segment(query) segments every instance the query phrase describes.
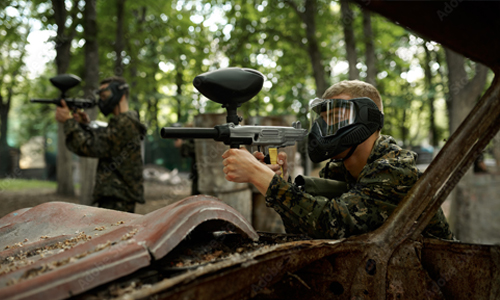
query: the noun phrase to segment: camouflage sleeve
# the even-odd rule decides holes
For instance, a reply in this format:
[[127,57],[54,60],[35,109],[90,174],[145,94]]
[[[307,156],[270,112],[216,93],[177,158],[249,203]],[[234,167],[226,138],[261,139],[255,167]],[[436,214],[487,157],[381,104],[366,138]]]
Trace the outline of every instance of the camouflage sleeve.
[[[321,196],[313,196],[300,190],[294,185],[286,182],[278,176],[274,176],[268,189],[266,196],[267,205],[272,207],[280,214],[284,221],[284,223],[293,224],[304,233],[316,238],[338,239],[355,234],[359,234],[370,231],[381,225],[388,216],[387,210],[392,211],[396,206],[384,203],[385,210],[379,211],[381,203],[375,203],[378,201],[370,201],[367,195],[357,187],[352,188],[350,191],[335,199],[331,199]],[[372,208],[377,205],[377,209]]]
[[80,156],[93,157],[97,158],[106,157],[110,157],[118,155],[127,145],[130,141],[129,136],[134,129],[128,130],[127,118],[118,116],[110,120],[108,127],[99,129],[83,128],[79,123],[72,119],[65,122],[64,127],[64,132],[66,136],[66,145],[69,150]]
[[368,187],[358,184],[338,198],[330,199],[320,196],[313,196],[302,191],[292,184],[286,182],[275,175],[266,193],[266,202],[280,214],[285,224],[293,224],[304,233],[316,238],[337,239],[372,231],[382,225],[396,207],[396,205],[385,201],[379,200],[385,191],[383,187],[377,188],[373,186]]

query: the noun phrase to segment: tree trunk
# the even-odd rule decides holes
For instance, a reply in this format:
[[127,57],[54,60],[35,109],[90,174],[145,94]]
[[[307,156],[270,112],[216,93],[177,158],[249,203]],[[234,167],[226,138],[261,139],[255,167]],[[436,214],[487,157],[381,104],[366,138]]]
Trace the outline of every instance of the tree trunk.
[[[137,36],[142,36],[143,29],[142,26],[145,21],[146,11],[146,7],[144,6],[139,9],[132,10],[132,13],[136,19],[137,23]],[[137,70],[137,66],[139,62],[133,59],[132,59],[129,65],[130,79],[131,77],[130,86],[132,91],[137,85],[137,80],[138,76],[137,75],[138,71]],[[137,110],[139,107],[139,100],[137,94],[133,93],[128,96],[132,98],[132,103],[133,104],[129,103],[133,109],[133,105],[137,105]],[[137,46],[142,42],[137,39],[130,41]]]
[[7,97],[5,104],[4,102],[3,97],[0,93],[0,178],[8,176],[10,163],[10,158],[8,145],[7,141],[8,123],[8,116],[10,108],[10,97]]
[[56,21],[57,29],[57,33],[55,46],[56,52],[56,65],[58,74],[62,74],[66,73],[69,67],[71,43],[73,36],[66,35],[66,29],[67,13],[64,0],[52,0],[52,4],[54,12],[54,17]]
[[[316,0],[305,0],[305,11],[302,11],[293,0],[286,1],[296,12],[306,26],[307,49],[311,64],[316,85],[316,96],[321,97],[328,87],[325,73],[325,69],[322,62],[322,56],[318,46],[318,42],[316,38],[316,27],[315,23],[316,7]],[[311,163],[309,159],[304,160],[304,174],[309,175],[311,168]],[[306,152],[303,156],[307,156]],[[307,146],[305,149],[307,153]]]
[[430,66],[432,60],[430,52],[426,45],[424,45],[425,53],[426,53],[425,58],[424,70],[425,74],[425,81],[427,93],[428,97],[427,98],[430,113],[429,116],[429,127],[430,141],[433,147],[438,146],[438,136],[437,129],[435,123],[435,110],[434,106],[436,89],[435,91],[435,85],[432,84],[432,74]]
[[365,55],[366,59],[367,73],[366,82],[371,84],[376,87],[376,77],[377,71],[375,62],[376,60],[375,53],[375,49],[373,39],[373,35],[371,21],[371,16],[369,11],[363,8],[363,25],[364,39],[366,51]]
[[[84,27],[85,49],[85,73],[84,82],[85,80],[84,94],[85,98],[91,98],[95,97],[94,92],[98,87],[99,77],[99,59],[98,52],[97,31],[96,12],[95,8],[96,0],[86,0],[84,15]],[[86,205],[92,205],[92,194],[95,181],[95,176],[98,160],[93,158],[80,157],[80,203]],[[86,110],[91,120],[96,119],[98,112],[96,106],[94,108]]]
[[176,80],[177,94],[176,98],[177,106],[177,122],[182,122],[183,118],[182,117],[182,108],[181,104],[182,102],[183,86],[184,82],[182,77],[183,73],[183,69],[181,67],[177,66],[176,73]]
[[406,147],[407,143],[407,138],[408,140],[407,134],[408,136],[408,131],[405,125],[407,115],[406,108],[403,108],[402,110],[402,114],[401,129],[401,138],[403,143],[403,147]]
[[124,20],[125,0],[117,0],[116,4],[117,6],[117,24],[116,37],[115,46],[116,58],[114,74],[117,76],[123,76],[123,64],[122,53],[124,50],[125,41],[124,43],[124,30],[123,26]]
[[58,151],[56,164],[57,164],[56,172],[57,174],[57,188],[56,193],[60,195],[69,196],[74,196],[75,194],[73,182],[73,177],[72,156],[71,152],[66,148],[65,141],[65,136],[64,132],[63,125],[59,123],[58,126],[58,141],[57,145]]
[[[486,82],[488,68],[476,62],[476,73],[473,78],[469,80],[464,64],[465,60],[463,56],[452,51],[452,50],[445,48],[446,58],[448,69],[448,80],[449,90],[448,107],[450,122],[450,135],[456,130],[472,109],[482,92]],[[467,239],[468,237],[463,235],[468,231],[464,229],[471,225],[467,221],[467,208],[471,200],[469,192],[473,185],[473,181],[472,172],[468,171],[462,178],[450,195],[452,202],[450,208],[450,226],[458,239]],[[476,156],[480,154],[476,152]]]
[[316,27],[315,23],[316,7],[316,0],[305,0],[305,12],[298,8],[298,6],[292,1],[287,1],[294,9],[301,19],[306,26],[307,51],[310,59],[314,77],[316,85],[316,93],[317,97],[321,97],[328,87],[327,82],[325,75],[325,70],[322,61],[322,56],[318,46],[318,42],[316,36]]
[[[156,132],[159,127],[158,122],[158,99],[153,96],[149,96],[147,101],[148,105],[149,123],[151,125],[147,126]],[[151,91],[153,95],[157,93],[154,87],[152,91]]]
[[462,122],[475,104],[478,98],[481,94],[484,88],[488,71],[488,68],[476,62],[476,75],[469,81],[465,68],[464,63],[465,60],[463,56],[449,49],[445,48],[447,62],[449,73],[448,77],[449,93],[449,104],[451,104],[450,117],[450,135],[454,132]]
[[316,84],[316,95],[321,96],[325,92],[328,87],[325,77],[325,70],[322,61],[321,52],[319,51],[318,42],[316,36],[315,14],[316,14],[315,4],[315,0],[307,0],[306,3],[306,9],[304,13],[304,21],[306,24],[306,35],[308,42],[308,50],[311,61],[314,76]]
[[[67,36],[66,29],[67,13],[64,0],[52,0],[53,9],[57,27],[56,46],[55,44],[56,54],[56,58],[57,74],[63,74],[67,72],[69,66],[71,42],[72,41],[76,24],[73,18],[73,26]],[[57,166],[57,195],[74,196],[73,174],[72,161],[72,155],[65,145],[65,136],[63,126],[62,124],[58,123]]]
[[346,53],[347,59],[349,66],[349,80],[359,79],[359,73],[356,67],[357,62],[357,58],[355,40],[354,32],[352,24],[354,20],[353,12],[349,6],[349,0],[340,0],[341,8],[341,14],[344,34],[344,38],[346,47]]

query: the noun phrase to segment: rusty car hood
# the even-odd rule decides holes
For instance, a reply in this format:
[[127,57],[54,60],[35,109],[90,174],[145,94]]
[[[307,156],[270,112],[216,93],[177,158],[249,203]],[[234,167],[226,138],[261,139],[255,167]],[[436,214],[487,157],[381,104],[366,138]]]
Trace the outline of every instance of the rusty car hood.
[[133,272],[164,256],[180,243],[188,234],[198,227],[203,226],[210,230],[223,230],[229,228],[254,240],[258,240],[258,235],[240,213],[216,198],[209,196],[192,196],[146,215],[141,215],[69,203],[53,202],[42,204],[33,208],[18,210],[0,218],[0,259],[2,263],[0,273],[0,299],[62,299],[82,292]]

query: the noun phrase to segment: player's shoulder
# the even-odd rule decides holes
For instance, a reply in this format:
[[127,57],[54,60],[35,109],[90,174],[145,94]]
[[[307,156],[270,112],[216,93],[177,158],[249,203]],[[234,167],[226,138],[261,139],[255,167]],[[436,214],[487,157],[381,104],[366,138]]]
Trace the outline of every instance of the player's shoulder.
[[375,144],[367,164],[362,172],[369,177],[378,177],[383,176],[387,182],[398,181],[402,180],[405,182],[414,182],[420,177],[421,173],[416,165],[416,161],[417,157],[416,153],[410,150],[401,148],[392,136],[381,136]]
[[369,161],[379,164],[415,164],[417,158],[417,154],[411,150],[405,149],[399,146],[394,138],[390,136],[386,135],[381,135],[377,140],[374,145],[374,147],[370,155]]

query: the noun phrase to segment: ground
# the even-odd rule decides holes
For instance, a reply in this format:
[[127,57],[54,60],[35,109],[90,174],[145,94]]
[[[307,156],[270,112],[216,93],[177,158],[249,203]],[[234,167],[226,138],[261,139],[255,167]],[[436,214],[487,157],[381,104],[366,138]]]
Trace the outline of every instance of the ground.
[[[0,198],[0,218],[16,210],[29,207],[33,207],[40,204],[53,201],[58,201],[74,203],[79,203],[78,196],[70,197],[66,197],[57,195],[55,189],[47,188],[37,188],[28,190],[14,191],[1,191]],[[146,204],[136,204],[136,213],[141,214],[146,214],[189,196],[190,194],[190,183],[187,179],[183,178],[181,182],[177,184],[166,184],[153,181],[149,181],[145,182],[145,196]]]
[[[175,183],[161,183],[157,180],[146,180],[145,185],[145,196],[146,204],[136,204],[136,213],[141,214],[146,214],[153,211],[190,196],[191,183],[187,174],[179,174],[178,179]],[[19,209],[31,207],[44,203],[54,201],[59,201],[73,203],[79,203],[78,195],[71,197],[66,197],[57,195],[55,189],[49,188],[31,188],[33,189],[11,191],[7,190],[0,190],[0,218],[10,213]],[[449,218],[450,201],[445,201],[442,206],[445,215]],[[266,227],[260,227],[255,222],[254,224],[258,230],[270,230]]]

